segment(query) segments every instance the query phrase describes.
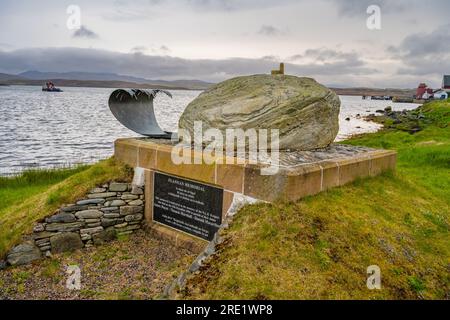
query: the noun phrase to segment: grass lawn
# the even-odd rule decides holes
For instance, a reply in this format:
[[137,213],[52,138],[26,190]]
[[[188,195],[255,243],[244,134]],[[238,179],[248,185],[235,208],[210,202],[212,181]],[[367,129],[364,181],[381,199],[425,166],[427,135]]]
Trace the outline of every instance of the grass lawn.
[[[226,240],[219,253],[200,274],[191,279],[181,297],[193,299],[431,299],[446,299],[450,298],[450,119],[450,101],[428,103],[422,109],[425,117],[419,124],[425,129],[413,135],[395,127],[375,133],[356,137],[343,143],[398,150],[398,170],[375,178],[361,180],[349,185],[292,203],[260,204],[246,207],[237,214],[230,228],[225,233]],[[381,269],[381,290],[369,290],[366,285],[367,277],[367,266],[376,265]]]
[[12,246],[20,241],[22,235],[31,232],[34,222],[49,215],[62,205],[70,203],[81,197],[90,189],[99,184],[112,180],[129,180],[131,176],[131,170],[119,164],[113,159],[109,159],[90,166],[83,166],[72,169],[48,170],[35,170],[26,172],[21,176],[9,178],[0,178],[0,257],[3,257]]

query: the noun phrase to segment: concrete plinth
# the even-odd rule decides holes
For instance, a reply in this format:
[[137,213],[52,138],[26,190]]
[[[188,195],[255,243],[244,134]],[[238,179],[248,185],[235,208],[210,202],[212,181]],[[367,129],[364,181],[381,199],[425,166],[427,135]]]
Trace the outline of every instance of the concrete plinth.
[[153,172],[157,171],[204,183],[218,186],[224,189],[223,213],[226,213],[233,199],[234,194],[239,194],[265,201],[272,202],[279,199],[293,201],[312,195],[331,188],[341,186],[360,178],[375,176],[389,170],[395,170],[397,152],[344,145],[333,145],[325,149],[314,151],[280,151],[277,173],[272,175],[261,175],[261,169],[269,166],[264,160],[252,165],[249,160],[240,158],[243,163],[239,164],[236,157],[225,156],[215,157],[211,164],[205,163],[201,153],[190,150],[193,159],[200,160],[200,164],[176,164],[172,162],[171,153],[175,145],[169,140],[159,140],[144,138],[131,138],[129,139],[118,139],[115,143],[115,158],[133,167],[141,167],[147,170],[146,177],[146,218],[150,223],[152,219]]

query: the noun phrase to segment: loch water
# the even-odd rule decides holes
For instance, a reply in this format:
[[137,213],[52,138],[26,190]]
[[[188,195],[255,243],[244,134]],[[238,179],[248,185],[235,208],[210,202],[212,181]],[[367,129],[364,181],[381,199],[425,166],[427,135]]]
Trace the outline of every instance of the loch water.
[[[65,92],[57,93],[42,92],[40,87],[32,86],[0,86],[0,175],[11,175],[28,168],[39,167],[47,168],[69,166],[81,163],[91,163],[110,157],[113,153],[113,141],[120,137],[134,137],[138,135],[124,127],[113,117],[108,107],[108,98],[113,89],[107,88],[62,88]],[[390,106],[395,110],[408,110],[418,107],[413,104],[401,104],[390,101],[380,101],[364,100],[360,97],[348,96],[341,96],[340,130],[336,140],[342,140],[353,134],[377,131],[381,127],[377,124],[365,121],[361,117]],[[173,99],[161,94],[155,100],[155,113],[161,127],[168,131],[176,131],[178,120],[184,109],[202,91],[172,90]]]

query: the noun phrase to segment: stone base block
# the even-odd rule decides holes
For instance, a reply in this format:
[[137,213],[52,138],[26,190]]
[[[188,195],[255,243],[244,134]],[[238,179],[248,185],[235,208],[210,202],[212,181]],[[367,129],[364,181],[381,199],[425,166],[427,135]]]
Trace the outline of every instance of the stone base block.
[[272,169],[269,175],[266,169],[270,167],[268,158],[251,161],[249,155],[239,156],[227,154],[214,157],[204,156],[201,152],[195,151],[189,147],[185,147],[185,151],[190,157],[191,163],[178,164],[172,160],[172,152],[181,152],[170,140],[159,140],[144,138],[129,138],[115,141],[115,158],[131,166],[145,168],[145,219],[148,225],[159,234],[172,239],[177,245],[181,244],[185,247],[197,247],[189,236],[154,222],[153,215],[154,177],[156,171],[209,185],[216,186],[223,189],[223,206],[222,210],[223,222],[236,194],[268,202],[280,200],[295,201],[307,196],[313,195],[332,188],[341,186],[361,178],[376,176],[386,171],[395,169],[396,163],[396,152],[369,148],[343,145],[332,145],[325,149],[313,151],[281,151],[276,166],[272,165]]
[[[199,152],[191,150],[192,164],[177,164],[172,161],[171,153],[175,145],[169,140],[157,140],[145,138],[130,138],[128,139],[118,139],[115,143],[115,157],[120,160],[130,165],[147,169],[147,181],[151,182],[152,172],[157,171],[221,187],[225,192],[238,193],[258,199],[271,202],[279,199],[294,201],[320,192],[335,187],[341,186],[361,178],[376,176],[386,171],[395,169],[396,163],[396,151],[391,151],[344,145],[333,145],[325,149],[313,151],[286,151],[280,152],[276,173],[271,175],[264,175],[262,170],[270,165],[264,160],[259,160],[255,163],[251,163],[248,159],[229,155],[215,157],[212,162],[210,156],[205,157]],[[152,190],[147,187],[146,191],[147,209],[152,206],[151,199]],[[151,183],[146,183],[148,187]]]

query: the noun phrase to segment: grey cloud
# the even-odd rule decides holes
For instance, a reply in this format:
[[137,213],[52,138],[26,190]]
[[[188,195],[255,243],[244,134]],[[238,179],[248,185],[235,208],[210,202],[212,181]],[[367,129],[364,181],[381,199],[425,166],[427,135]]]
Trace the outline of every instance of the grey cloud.
[[[178,7],[182,6],[203,11],[234,11],[249,10],[282,6],[292,4],[297,4],[301,2],[306,2],[306,0],[210,0],[133,0],[129,1],[115,1],[116,7],[124,9],[125,8],[139,8],[138,10],[132,9],[137,14],[147,7],[153,8],[160,7],[167,5],[175,5]],[[411,8],[420,7],[426,9],[430,9],[443,8],[444,10],[450,8],[450,2],[447,0],[434,0],[430,1],[416,0],[319,0],[330,4],[336,6],[340,15],[352,15],[360,13],[365,14],[368,6],[373,5],[379,5],[383,12],[389,13],[410,10]]]
[[171,52],[170,48],[165,45],[160,45],[162,46],[152,46],[150,52],[151,50],[152,55],[163,55],[163,56],[167,55]]
[[170,48],[164,45],[163,44],[160,48],[159,47],[160,51],[167,53],[169,53],[171,51]]
[[151,19],[169,8],[173,10],[183,10],[190,9],[201,11],[234,11],[244,7],[240,1],[230,0],[136,0],[125,2],[120,1],[116,2],[112,12],[107,12],[102,15],[103,19],[119,22],[127,22]]
[[367,8],[371,5],[377,5],[381,7],[382,13],[386,13],[402,11],[406,9],[407,7],[413,5],[411,0],[395,0],[396,1],[388,0],[328,0],[336,5],[338,9],[338,13],[342,16],[353,16],[357,14],[365,15]]
[[11,48],[11,45],[7,43],[4,43],[0,42],[0,49],[1,47],[4,48]]
[[263,60],[276,61],[278,61],[282,60],[279,56],[273,55],[266,55],[260,58]]
[[304,59],[311,59],[322,62],[332,60],[359,60],[357,53],[353,52],[344,52],[326,48],[317,48],[315,49],[308,49],[302,54],[298,54],[290,57],[289,59],[292,61],[298,61]]
[[299,2],[299,0],[244,0],[246,1],[238,0],[184,0],[189,6],[200,10],[219,11],[231,11],[248,10],[274,7]]
[[[125,8],[129,7],[130,4],[120,1],[115,3],[118,9],[117,16],[119,17],[123,16],[132,19],[134,15],[137,19],[141,15],[137,14],[146,8],[152,8],[157,9],[158,7],[171,6],[180,8],[181,6],[195,10],[202,11],[211,11],[219,12],[223,11],[227,12],[234,11],[251,10],[255,9],[275,7],[287,4],[298,3],[299,0],[244,0],[246,1],[238,0],[149,0],[135,0],[130,2],[133,7],[139,7],[139,11],[133,11]],[[134,14],[128,14],[126,13],[133,13]]]
[[234,10],[238,7],[238,2],[231,0],[187,0],[188,5],[204,9],[223,10],[227,11]]
[[306,69],[316,69],[320,67],[324,69],[330,68],[330,74],[333,74],[332,69],[343,73],[347,73],[350,75],[360,75],[364,74],[369,75],[378,72],[375,69],[366,67],[364,62],[356,52],[345,52],[324,48],[318,48],[316,49],[309,49],[301,54],[294,55],[288,58],[288,61],[294,62],[302,66]]
[[84,26],[81,26],[80,28],[75,31],[72,37],[75,38],[85,38],[94,39],[98,38],[98,35],[96,33]]
[[258,32],[258,34],[268,36],[276,36],[284,34],[284,32],[283,32],[277,28],[271,25],[262,25]]
[[450,73],[450,24],[446,24],[429,33],[421,33],[410,35],[403,40],[400,45],[388,47],[388,50],[394,58],[402,62],[404,66],[398,70],[399,74],[425,75]]
[[341,16],[353,16],[361,14],[362,15],[366,14],[367,8],[371,5],[376,5],[380,6],[382,14],[387,14],[405,12],[410,12],[414,9],[418,9],[419,8],[423,15],[436,10],[444,10],[444,12],[450,10],[450,1],[446,0],[434,0],[430,1],[416,0],[324,0],[337,6],[338,12]]
[[446,54],[450,52],[450,24],[446,24],[429,33],[414,34],[407,37],[403,40],[399,47],[391,47],[391,51],[396,52],[404,53],[407,57],[426,57],[431,55],[442,54]]
[[127,5],[122,5],[122,3],[119,7],[115,7],[111,12],[105,12],[102,16],[103,19],[112,21],[117,22],[126,22],[142,20],[147,20],[153,17],[155,13],[144,7],[140,5],[138,6],[139,10],[134,7],[130,7]]
[[[265,59],[234,58],[218,60],[204,59],[192,60],[166,56],[152,56],[139,53],[121,53],[103,50],[75,48],[45,48],[39,49],[31,48],[8,52],[0,51],[0,72],[17,73],[29,70],[37,70],[53,72],[65,72],[69,71],[115,73],[155,79],[159,78],[168,80],[173,79],[187,78],[211,81],[218,81],[235,76],[248,74],[267,73],[277,66],[277,62]],[[302,76],[328,76],[333,75],[340,76],[344,75],[349,77],[364,74],[372,74],[377,71],[365,66],[363,62],[352,55],[351,57],[333,62],[317,64],[301,64],[287,63],[286,67],[287,73]]]
[[130,51],[133,53],[143,53],[147,51],[149,49],[145,46],[137,46],[133,47]]
[[151,47],[143,46],[137,46],[133,47],[130,51],[132,53],[144,54],[148,52],[150,52],[153,54],[157,54],[166,55],[170,53],[170,48],[165,45],[160,45],[162,46],[149,46]]

